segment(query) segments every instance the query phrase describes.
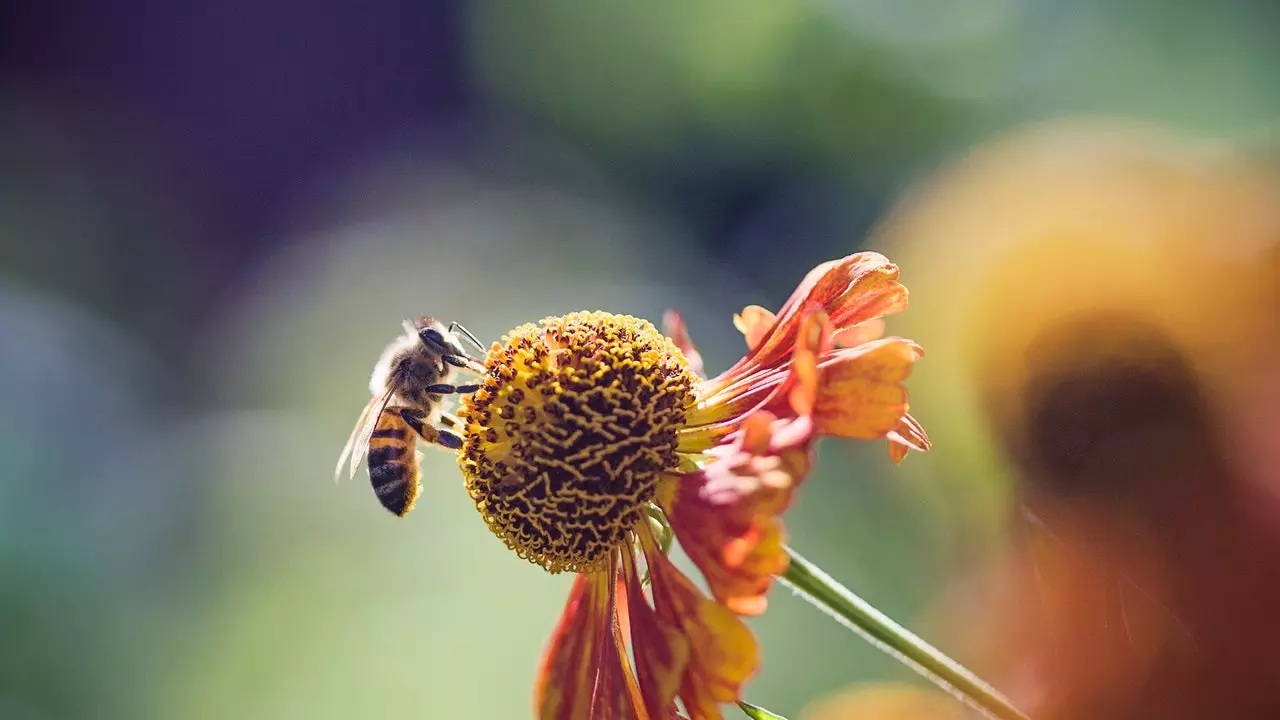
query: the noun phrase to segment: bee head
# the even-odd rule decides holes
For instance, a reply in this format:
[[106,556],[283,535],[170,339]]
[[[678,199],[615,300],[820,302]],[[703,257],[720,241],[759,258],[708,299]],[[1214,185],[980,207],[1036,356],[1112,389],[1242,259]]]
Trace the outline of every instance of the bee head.
[[447,336],[447,330],[443,324],[433,318],[424,317],[413,323],[413,331],[423,345],[435,352],[442,354],[457,354],[460,350],[456,347],[456,343]]

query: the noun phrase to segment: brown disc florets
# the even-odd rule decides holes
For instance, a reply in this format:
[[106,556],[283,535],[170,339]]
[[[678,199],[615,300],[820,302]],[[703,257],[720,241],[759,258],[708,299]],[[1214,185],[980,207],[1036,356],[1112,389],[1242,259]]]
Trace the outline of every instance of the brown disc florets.
[[520,555],[552,572],[600,570],[640,520],[662,477],[678,469],[677,438],[697,379],[679,349],[646,321],[602,312],[580,312],[518,327],[488,353],[485,364],[489,372],[482,389],[462,402],[465,443],[459,461],[470,494],[491,530]]

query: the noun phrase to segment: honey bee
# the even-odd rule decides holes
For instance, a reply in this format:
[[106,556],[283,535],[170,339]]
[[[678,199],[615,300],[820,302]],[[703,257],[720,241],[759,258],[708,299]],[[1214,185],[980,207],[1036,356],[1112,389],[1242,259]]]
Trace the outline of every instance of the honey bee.
[[375,494],[386,509],[402,518],[411,510],[420,492],[419,464],[415,451],[415,436],[427,443],[455,450],[463,446],[459,420],[443,410],[444,401],[448,395],[472,393],[481,388],[479,384],[454,384],[458,371],[465,370],[480,375],[485,373],[484,365],[466,352],[460,341],[465,340],[483,353],[484,348],[472,334],[456,322],[446,326],[434,318],[424,317],[403,323],[404,331],[385,348],[371,375],[370,388],[373,396],[363,410],[343,449],[335,471],[335,480],[339,477],[345,464],[350,460],[350,477],[354,478],[358,467],[367,455],[369,477]]

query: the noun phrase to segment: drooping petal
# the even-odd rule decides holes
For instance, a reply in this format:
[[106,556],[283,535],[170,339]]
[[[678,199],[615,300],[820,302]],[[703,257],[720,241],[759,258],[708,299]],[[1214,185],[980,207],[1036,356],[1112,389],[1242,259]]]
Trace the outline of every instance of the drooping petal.
[[636,664],[636,674],[645,709],[651,718],[666,717],[675,706],[675,698],[690,658],[689,642],[679,626],[659,617],[646,601],[634,563],[624,562],[623,572],[629,596],[628,606],[630,633]]
[[925,452],[930,448],[931,444],[923,427],[910,414],[906,414],[894,429],[888,433],[890,457],[896,464],[900,464],[910,450]]
[[544,655],[535,690],[535,707],[538,717],[544,720],[572,720],[591,717],[601,667],[605,661],[611,609],[609,604],[611,577],[609,573],[601,572],[576,576],[569,598]]
[[751,305],[746,307],[738,314],[733,317],[734,326],[744,335],[748,350],[754,350],[772,327],[776,320],[774,313],[758,305]]
[[[861,252],[832,262],[815,284],[807,301],[821,306],[830,316],[837,328],[850,327],[871,319],[899,312],[907,307],[907,289],[898,282],[899,269],[884,256],[874,252]],[[783,308],[784,313],[795,298],[795,294]],[[795,307],[803,309],[805,302],[798,302]],[[819,267],[809,275],[818,273]]]
[[592,720],[636,720],[649,717],[636,709],[642,701],[631,676],[625,649],[615,613],[610,612],[612,622],[603,644],[602,659],[597,680],[591,713],[588,717]]
[[768,412],[758,412],[747,418],[735,443],[714,453],[715,458],[701,470],[683,477],[673,499],[664,508],[682,548],[703,574],[715,598],[739,615],[762,614],[767,604],[765,596],[775,576],[787,568],[783,528],[778,516],[789,507],[794,489],[810,470],[813,424],[808,415],[790,420],[776,420]]
[[700,377],[705,377],[702,358],[696,347],[689,336],[687,326],[681,314],[669,308],[663,315],[663,333],[681,350],[689,364],[691,370]]
[[[742,686],[754,675],[759,665],[759,650],[753,634],[731,610],[705,596],[667,559],[647,527],[640,529],[640,539],[649,568],[650,587],[653,593],[653,616],[658,626],[675,629],[689,646],[689,654],[677,693],[690,720],[707,720],[720,718],[719,704],[740,700]],[[632,613],[632,627],[637,625],[635,609]]]
[[738,616],[721,604],[705,597],[662,553],[646,529],[642,534],[642,542],[649,567],[655,615],[663,622],[680,630],[690,647],[689,660],[682,677],[678,693],[691,720],[721,719],[719,704],[734,702],[739,699],[742,687],[757,671],[760,653],[754,637]]
[[742,323],[761,335],[754,345],[747,339],[751,349],[747,356],[721,377],[725,378],[744,372],[751,367],[771,366],[785,359],[794,343],[801,319],[813,310],[825,310],[837,330],[848,328],[878,317],[902,311],[907,306],[907,289],[898,282],[898,268],[877,252],[863,252],[819,265],[807,275],[779,312],[771,325],[762,334],[756,327],[759,321],[754,324]]
[[741,615],[760,615],[767,607],[766,594],[774,574],[786,570],[787,558],[781,547],[784,540],[781,523],[775,518],[765,515],[746,519],[728,518],[695,506],[695,501],[682,497],[680,535],[689,537],[693,544],[687,553],[704,575],[717,599],[730,609]]
[[783,545],[784,531],[778,516],[789,506],[793,490],[808,473],[812,464],[810,448],[815,433],[812,415],[818,402],[821,382],[818,357],[833,347],[833,328],[824,311],[809,313],[801,322],[788,373],[765,403],[776,407],[778,416],[762,408],[747,416],[730,442],[706,453],[714,458],[701,469],[684,475],[671,498],[660,496],[658,501],[666,511],[684,550],[706,577],[714,597],[738,614],[748,615],[762,614],[767,604],[765,596],[775,576],[785,570],[788,561]]
[[819,395],[813,412],[818,434],[858,438],[880,438],[897,429],[908,410],[908,393],[902,383],[909,375],[922,350],[915,343],[901,338],[886,338],[856,347],[836,350],[819,364]]

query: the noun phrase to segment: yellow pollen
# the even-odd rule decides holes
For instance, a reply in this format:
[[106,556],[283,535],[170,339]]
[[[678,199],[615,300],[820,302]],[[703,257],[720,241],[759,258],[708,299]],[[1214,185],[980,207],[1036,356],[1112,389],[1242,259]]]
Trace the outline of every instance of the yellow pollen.
[[697,379],[680,350],[645,320],[601,312],[580,312],[518,327],[490,351],[484,363],[488,371],[482,390],[464,399],[460,413],[465,422],[464,447],[458,458],[470,495],[491,530],[521,556],[553,572],[588,572],[605,568],[612,551],[623,544],[644,513],[663,475],[678,470],[677,440]]

